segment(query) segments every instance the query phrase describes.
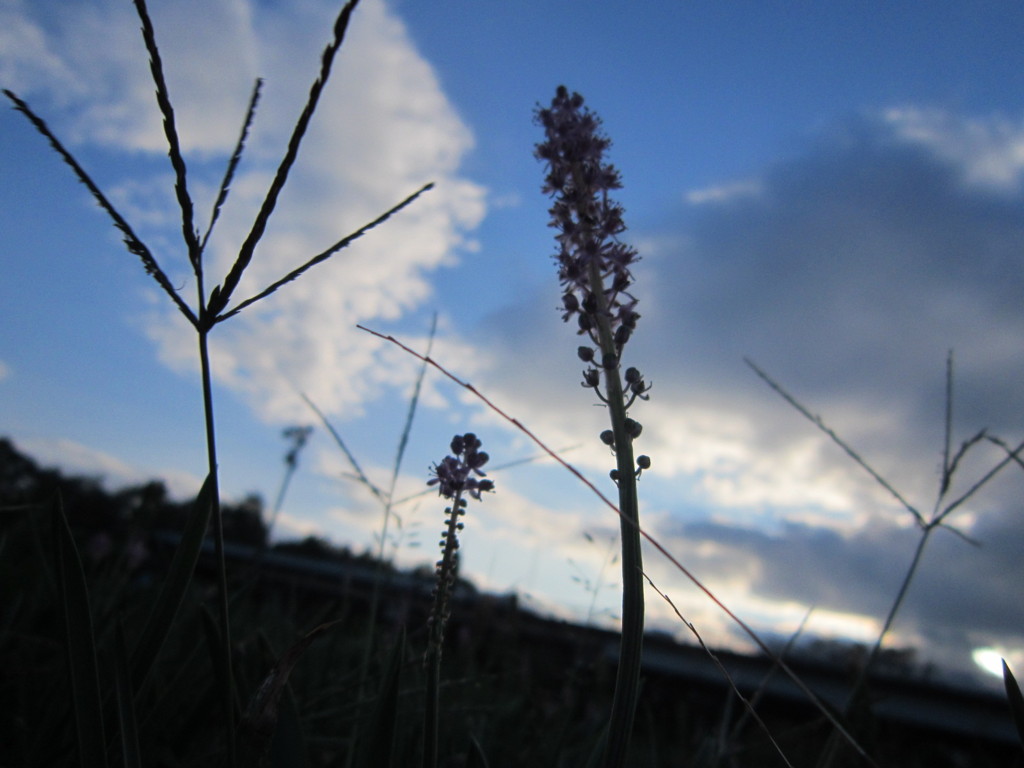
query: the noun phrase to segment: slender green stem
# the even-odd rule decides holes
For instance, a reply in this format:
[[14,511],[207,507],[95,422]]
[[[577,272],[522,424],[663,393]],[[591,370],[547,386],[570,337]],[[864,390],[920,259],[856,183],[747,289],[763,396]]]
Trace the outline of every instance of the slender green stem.
[[[625,765],[638,697],[644,626],[644,591],[635,460],[632,445],[632,437],[625,426],[627,417],[620,369],[617,364],[613,369],[605,369],[605,393],[608,404],[617,462],[617,481],[619,496],[623,591],[622,596],[622,628],[619,660],[604,764],[605,768],[618,768]],[[603,355],[615,355],[616,350],[608,317],[603,282],[596,260],[590,264],[590,279],[593,293],[598,301],[597,324],[599,342]]]
[[209,329],[201,327],[198,332],[209,474],[211,486],[212,516],[218,577],[218,591],[221,649],[223,670],[226,683],[222,698],[226,727],[227,765],[234,768],[237,764],[235,732],[234,686],[229,608],[222,512],[220,503],[214,415],[213,408],[211,367],[209,358],[208,339]]

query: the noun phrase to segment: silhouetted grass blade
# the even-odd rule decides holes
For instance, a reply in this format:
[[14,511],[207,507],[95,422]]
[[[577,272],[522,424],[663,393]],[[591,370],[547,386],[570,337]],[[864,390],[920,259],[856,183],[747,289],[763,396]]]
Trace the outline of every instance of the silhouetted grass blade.
[[119,620],[115,630],[115,649],[114,658],[115,688],[122,753],[123,768],[141,768],[142,763],[133,693],[129,665],[129,659],[122,624]]
[[268,754],[278,721],[280,704],[287,687],[288,679],[294,667],[314,639],[340,622],[334,621],[319,626],[308,633],[286,651],[263,680],[250,698],[245,714],[239,724],[238,733],[240,756],[258,761],[264,760]]
[[206,530],[209,523],[213,507],[211,478],[208,476],[199,493],[172,561],[170,568],[148,621],[132,656],[131,665],[131,677],[134,691],[140,689],[167,635],[184,598],[198,560]]
[[300,393],[303,399],[315,413],[345,455],[359,482],[369,489],[371,493],[383,503],[387,502],[386,494],[376,485],[371,481],[362,469],[358,461],[345,442],[341,435],[327,419],[323,413],[307,395]]
[[1004,659],[1002,663],[1004,682],[1010,709],[1018,734],[1022,749],[1024,749],[1024,696],[1014,676],[1008,666]]
[[353,768],[387,768],[394,764],[395,740],[397,729],[400,680],[400,675],[405,649],[405,634],[403,629],[396,640],[383,675],[377,697],[366,729],[361,732],[357,758]]
[[466,768],[488,768],[489,764],[487,760],[484,752],[478,741],[475,737],[471,737],[469,752],[465,764]]
[[[394,490],[399,474],[411,431],[428,365],[426,362],[421,363],[410,399],[406,417],[400,437],[392,473],[391,486],[388,495],[389,506],[393,506],[393,498]],[[431,353],[437,329],[437,312],[433,316],[427,344],[426,354],[428,358]]]
[[64,512],[59,491],[51,501],[54,555],[56,560],[61,611],[65,633],[65,641],[80,764],[88,768],[97,768],[107,765],[102,702],[89,597],[80,557]]

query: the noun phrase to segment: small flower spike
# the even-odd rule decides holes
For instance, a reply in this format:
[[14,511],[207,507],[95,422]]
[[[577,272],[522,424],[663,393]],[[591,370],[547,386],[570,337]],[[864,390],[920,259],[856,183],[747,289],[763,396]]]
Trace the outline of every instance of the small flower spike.
[[440,495],[452,501],[446,509],[445,527],[438,542],[443,555],[435,565],[436,583],[433,592],[433,607],[427,622],[428,641],[424,657],[427,691],[424,710],[424,766],[437,767],[440,665],[446,624],[450,614],[450,598],[457,578],[459,559],[459,547],[458,534],[464,526],[460,519],[465,514],[468,503],[464,493],[479,501],[482,493],[494,491],[494,483],[488,479],[478,479],[486,476],[482,469],[488,460],[488,454],[480,450],[482,444],[475,434],[468,433],[453,437],[450,445],[451,453],[431,469],[433,476],[428,481],[428,485],[437,485]]
[[434,610],[428,621],[432,631],[431,640],[439,654],[444,625],[448,617],[448,600],[456,578],[459,545],[457,533],[465,527],[459,518],[465,514],[467,503],[464,493],[477,500],[481,500],[481,493],[495,490],[493,482],[487,479],[480,480],[476,476],[485,476],[481,468],[488,460],[488,454],[480,451],[481,441],[472,433],[454,436],[450,446],[452,453],[432,468],[434,476],[428,481],[428,485],[438,485],[440,494],[453,502],[446,510],[445,529],[441,533],[439,545],[442,551],[442,559],[436,562],[437,583],[434,591]]

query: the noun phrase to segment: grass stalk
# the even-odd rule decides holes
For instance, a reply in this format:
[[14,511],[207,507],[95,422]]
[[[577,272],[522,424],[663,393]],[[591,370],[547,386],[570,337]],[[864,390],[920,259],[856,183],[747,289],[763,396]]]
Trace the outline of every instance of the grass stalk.
[[727,681],[734,695],[738,698],[745,708],[745,716],[752,717],[771,743],[782,760],[788,768],[794,768],[770,731],[767,725],[756,711],[753,700],[746,697],[741,693],[732,676],[718,657],[707,645],[694,625],[684,617],[669,595],[661,591],[649,576],[643,574],[646,580],[654,590],[670,607],[683,624],[687,627],[694,636],[701,647],[717,667]]
[[220,663],[225,683],[221,691],[228,765],[234,768],[237,764],[236,742],[235,735],[236,726],[233,657],[223,523],[219,489],[215,423],[213,406],[212,379],[208,343],[209,329],[200,328],[198,333],[199,353],[201,366],[202,394],[210,490],[211,515],[213,528],[217,576],[218,610],[220,645]]

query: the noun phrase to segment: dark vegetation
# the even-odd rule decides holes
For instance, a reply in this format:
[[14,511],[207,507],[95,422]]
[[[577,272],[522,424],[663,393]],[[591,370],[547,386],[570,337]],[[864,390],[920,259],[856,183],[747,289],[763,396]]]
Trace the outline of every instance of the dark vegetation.
[[[360,747],[359,732],[369,732],[391,664],[397,663],[395,746],[390,765],[416,764],[422,714],[423,656],[434,571],[402,572],[315,538],[266,546],[266,513],[258,495],[222,505],[229,566],[242,735],[259,724],[242,716],[261,682],[294,644],[321,627],[289,674],[270,748],[290,757],[274,764],[377,765]],[[3,766],[72,764],[77,747],[61,624],[50,504],[58,491],[84,563],[102,680],[109,680],[121,624],[129,646],[135,642],[186,522],[190,505],[172,500],[159,480],[111,492],[96,478],[70,476],[40,466],[7,440],[0,440],[0,759]],[[445,706],[438,736],[447,765],[470,765],[473,755],[486,754],[490,766],[585,765],[606,717],[617,660],[617,637],[613,633],[539,617],[521,609],[513,596],[484,595],[460,580],[447,633],[442,688]],[[658,766],[783,764],[704,651],[648,634],[632,764]],[[892,657],[872,685],[878,712],[865,714],[864,745],[881,766],[1019,766],[1005,703],[999,698],[950,690],[907,675],[906,653]],[[222,760],[217,698],[216,579],[212,546],[208,546],[174,629],[137,703],[139,740],[147,745],[147,765],[216,765]],[[725,653],[718,656],[745,697],[757,696],[757,710],[792,763],[810,765],[828,736],[829,726],[797,690],[772,677],[766,660]],[[849,689],[853,667],[790,659],[792,667],[821,694]],[[371,596],[378,578],[382,605],[373,628],[368,668],[362,669]],[[107,733],[118,731],[111,690],[105,691]],[[945,714],[928,720],[908,715],[914,708],[942,708]],[[831,645],[818,659],[842,649]]]

